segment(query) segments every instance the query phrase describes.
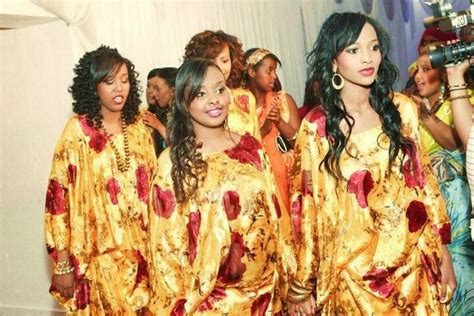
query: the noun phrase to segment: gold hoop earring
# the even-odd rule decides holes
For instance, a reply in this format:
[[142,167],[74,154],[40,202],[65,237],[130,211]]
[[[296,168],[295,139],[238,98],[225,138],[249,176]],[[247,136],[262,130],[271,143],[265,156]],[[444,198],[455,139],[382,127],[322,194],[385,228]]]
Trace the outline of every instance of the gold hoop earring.
[[337,70],[333,75],[331,81],[332,85],[335,90],[340,90],[343,88],[344,84],[344,79],[341,75],[337,73]]

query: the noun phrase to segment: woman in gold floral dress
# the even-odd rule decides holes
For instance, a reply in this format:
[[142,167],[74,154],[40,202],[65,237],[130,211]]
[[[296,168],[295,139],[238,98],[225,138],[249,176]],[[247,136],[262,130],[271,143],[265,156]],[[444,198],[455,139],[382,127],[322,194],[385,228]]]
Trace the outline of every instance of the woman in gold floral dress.
[[314,314],[317,310],[323,315],[446,315],[446,304],[456,285],[451,259],[446,246],[450,241],[450,225],[436,180],[429,166],[429,157],[421,150],[416,106],[406,97],[391,93],[391,86],[396,78],[396,67],[388,60],[389,37],[378,22],[359,13],[335,13],[325,21],[310,56],[311,79],[320,83],[321,105],[306,115],[298,134],[295,150],[296,162],[292,172],[292,198],[291,211],[296,241],[299,246],[297,257],[298,269],[291,282],[288,297],[292,303],[289,307],[291,314]]
[[156,315],[211,315],[270,315],[282,312],[280,297],[285,294],[284,284],[287,269],[281,262],[292,262],[288,250],[292,238],[284,238],[279,229],[279,219],[286,215],[286,210],[281,208],[267,160],[263,154],[261,144],[249,134],[241,135],[228,131],[225,126],[229,105],[229,98],[224,76],[218,66],[206,59],[191,59],[183,64],[177,73],[175,99],[172,108],[172,119],[169,126],[170,147],[163,152],[158,161],[158,171],[152,182],[150,204],[150,282],[153,293],[149,309]]
[[53,275],[50,291],[69,313],[84,315],[133,315],[145,312],[149,301],[146,236],[147,212],[150,177],[154,169],[155,157],[151,136],[139,115],[138,108],[140,104],[137,75],[131,62],[121,56],[117,50],[102,46],[96,50],[85,54],[79,61],[74,70],[76,75],[70,90],[74,99],[73,108],[76,115],[69,119],[54,154],[46,201],[45,225],[47,249],[53,261]]

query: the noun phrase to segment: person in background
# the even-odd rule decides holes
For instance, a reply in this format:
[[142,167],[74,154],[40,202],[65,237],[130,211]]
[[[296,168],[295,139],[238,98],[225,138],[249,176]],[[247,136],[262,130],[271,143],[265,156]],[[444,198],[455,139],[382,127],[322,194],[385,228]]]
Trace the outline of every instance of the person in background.
[[[469,223],[471,215],[471,209],[470,192],[466,176],[465,161],[465,155],[461,141],[454,127],[452,108],[450,93],[460,90],[467,90],[465,86],[456,87],[456,83],[451,83],[447,77],[445,68],[433,69],[428,54],[429,50],[425,50],[419,57],[417,61],[417,68],[414,77],[418,92],[418,96],[413,96],[419,108],[420,128],[421,143],[424,150],[429,154],[432,168],[436,177],[445,201],[447,210],[451,223],[451,230],[452,238],[451,243],[448,247],[451,253],[458,286],[449,305],[449,315],[467,315],[474,314],[474,244],[471,240],[470,235]],[[464,69],[460,67],[455,67],[462,77]],[[471,98],[471,104],[474,104],[474,98]]]
[[446,305],[456,287],[456,283],[450,254],[446,245],[450,243],[450,223],[440,191],[429,164],[429,158],[421,148],[416,105],[406,96],[392,92],[392,84],[396,82],[397,70],[389,59],[390,38],[378,21],[359,13],[333,13],[325,21],[309,56],[310,80],[319,82],[321,104],[306,115],[299,130],[295,147],[296,162],[291,172],[291,213],[296,241],[299,246],[297,256],[298,267],[290,283],[288,298],[290,302],[289,311],[292,315],[314,315],[317,311],[323,315],[397,315],[420,314],[447,315]]
[[281,208],[270,167],[259,141],[248,133],[240,135],[229,130],[226,125],[230,102],[223,72],[215,63],[208,59],[188,59],[179,69],[176,81],[175,100],[172,107],[172,117],[168,127],[170,146],[159,157],[150,195],[150,226],[149,233],[151,260],[150,282],[153,292],[150,308],[154,315],[273,315],[283,311],[280,298],[285,295],[278,284],[284,284],[291,259],[291,231],[285,236],[280,233],[279,218],[288,216],[285,210]]
[[47,249],[53,263],[53,273],[50,292],[69,313],[81,315],[133,315],[146,313],[149,300],[146,229],[148,216],[148,200],[150,177],[154,170],[155,156],[151,136],[139,114],[139,85],[134,65],[112,48],[102,46],[83,55],[74,69],[75,75],[70,91],[73,99],[73,110],[76,114],[68,121],[54,153],[45,204],[45,235]]
[[242,45],[237,37],[228,34],[220,30],[216,31],[206,30],[193,36],[185,48],[184,61],[188,60],[192,58],[205,58],[214,61],[221,69],[225,78],[227,87],[231,89],[230,96],[231,100],[227,124],[230,130],[242,135],[247,132],[258,139],[261,139],[258,117],[256,113],[256,105],[255,98],[249,90],[242,88],[242,83],[241,79],[244,69],[244,65]]
[[269,157],[270,162],[276,181],[277,186],[286,209],[289,210],[289,194],[288,171],[293,162],[293,154],[291,151],[300,122],[297,107],[295,102],[291,95],[282,91],[277,92],[273,91],[278,78],[276,71],[281,62],[276,55],[265,49],[259,48],[252,48],[245,52],[244,57],[246,68],[244,75],[245,86],[252,92],[256,99],[256,112],[258,114],[263,147],[266,153]]
[[149,87],[153,92],[151,95],[154,103],[149,103],[149,107],[144,116],[144,120],[145,124],[153,129],[153,137],[156,155],[158,157],[167,145],[166,126],[169,119],[171,103],[173,98],[177,68],[170,67],[153,69],[148,75],[147,96],[147,101]]

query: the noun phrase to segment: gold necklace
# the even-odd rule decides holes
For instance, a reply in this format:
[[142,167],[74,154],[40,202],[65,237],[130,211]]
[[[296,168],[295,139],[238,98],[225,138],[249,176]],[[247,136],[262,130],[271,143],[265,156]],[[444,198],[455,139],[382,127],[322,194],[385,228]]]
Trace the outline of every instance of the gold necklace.
[[125,159],[122,159],[122,158],[119,152],[112,139],[112,135],[106,130],[101,119],[100,123],[100,127],[109,141],[111,146],[114,151],[117,164],[117,166],[120,172],[127,172],[130,166],[130,157],[128,140],[127,127],[125,120],[122,113],[121,117],[122,123],[122,132],[124,137],[124,141]]

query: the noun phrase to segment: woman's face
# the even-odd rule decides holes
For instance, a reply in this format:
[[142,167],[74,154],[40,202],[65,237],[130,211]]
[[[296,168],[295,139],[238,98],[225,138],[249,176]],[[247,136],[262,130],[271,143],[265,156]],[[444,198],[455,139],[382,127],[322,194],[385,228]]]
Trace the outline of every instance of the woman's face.
[[229,102],[230,102],[228,91],[225,84],[225,79],[221,71],[215,67],[213,66],[208,68],[207,73],[203,81],[200,91],[190,104],[188,110],[190,114],[192,123],[195,129],[210,128],[219,128],[223,125],[228,113]]
[[417,64],[417,70],[414,77],[418,92],[420,96],[428,98],[433,97],[437,97],[440,91],[440,87],[442,84],[442,79],[440,74],[438,70],[432,68],[430,60],[428,55],[425,54],[418,57]]
[[227,80],[231,72],[232,66],[231,62],[229,46],[226,44],[224,48],[221,52],[217,57],[213,59],[213,62],[219,67],[222,72],[224,76],[225,80]]
[[355,43],[345,48],[339,55],[334,62],[333,67],[333,71],[338,71],[340,75],[344,78],[345,82],[344,88],[349,88],[354,85],[363,86],[369,86],[374,82],[381,62],[381,53],[377,36],[374,27],[367,22],[363,27],[359,36]]
[[256,71],[249,71],[250,79],[256,88],[264,92],[268,92],[273,90],[276,81],[278,77],[276,72],[277,66],[277,61],[269,57],[265,57],[260,63]]
[[153,77],[147,80],[146,95],[147,103],[150,105],[155,105],[156,103],[155,98],[157,87],[157,80],[156,82],[157,77]]
[[174,90],[174,88],[170,87],[166,81],[165,79],[159,77],[155,77],[155,85],[156,91],[155,89],[154,99],[158,105],[158,106],[162,108],[164,107],[168,107],[173,96]]
[[123,108],[128,97],[130,89],[130,84],[128,76],[128,70],[125,64],[122,64],[117,70],[106,78],[101,82],[97,84],[97,91],[100,101],[100,105],[101,107],[100,112],[104,117],[111,113],[120,112]]

